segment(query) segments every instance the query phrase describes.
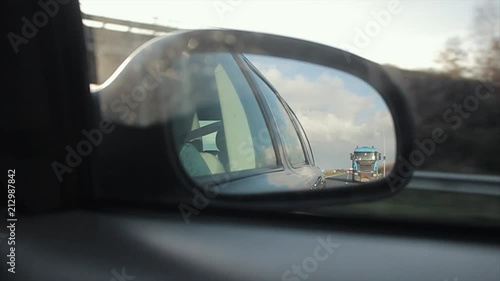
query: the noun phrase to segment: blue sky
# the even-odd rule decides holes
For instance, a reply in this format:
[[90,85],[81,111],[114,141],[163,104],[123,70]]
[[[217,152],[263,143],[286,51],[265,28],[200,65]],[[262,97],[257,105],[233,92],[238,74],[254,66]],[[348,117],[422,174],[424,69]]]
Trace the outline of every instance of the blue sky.
[[[378,96],[377,92],[369,85],[362,80],[354,76],[343,71],[318,65],[302,62],[268,56],[244,54],[253,64],[261,66],[265,65],[268,68],[273,66],[280,70],[281,74],[286,78],[293,79],[298,76],[303,76],[308,79],[314,80],[323,75],[336,77],[343,81],[343,88],[348,91],[357,96],[364,97],[370,97],[375,110],[382,111],[387,111],[388,109],[384,101],[378,98],[372,98]],[[359,114],[361,119],[367,116],[364,114]]]
[[[308,78],[314,79],[322,75],[331,75],[340,78],[344,83],[345,88],[361,96],[365,95],[370,96],[374,96],[374,89],[365,83],[360,83],[362,80],[343,71],[308,63],[299,63],[296,61],[284,59],[280,59],[275,57],[258,55],[244,54],[252,63],[256,63],[262,65],[276,65],[280,70],[283,75],[289,78],[292,78],[298,75],[303,75]],[[384,103],[380,103],[377,105],[385,105]]]

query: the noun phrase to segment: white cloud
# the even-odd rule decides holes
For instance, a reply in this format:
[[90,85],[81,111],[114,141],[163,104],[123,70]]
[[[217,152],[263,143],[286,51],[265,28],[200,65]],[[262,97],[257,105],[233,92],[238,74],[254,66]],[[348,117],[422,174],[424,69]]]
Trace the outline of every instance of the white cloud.
[[310,73],[317,73],[307,71],[320,66],[309,66],[305,68],[303,63],[299,63],[297,70],[302,68],[305,72],[290,76],[285,75],[286,71],[281,65],[290,66],[288,60],[286,64],[265,64],[254,61],[256,66],[278,91],[294,111],[303,126],[310,141],[316,161],[316,165],[326,169],[333,168],[346,168],[350,166],[349,154],[358,145],[374,145],[383,153],[383,141],[382,132],[385,132],[387,155],[388,162],[392,162],[395,154],[395,140],[393,122],[391,115],[387,108],[381,108],[382,98],[373,90],[372,94],[353,92],[347,89],[347,84],[360,83],[366,83],[354,77],[348,81],[342,79],[333,71],[326,69],[315,77],[311,77]]

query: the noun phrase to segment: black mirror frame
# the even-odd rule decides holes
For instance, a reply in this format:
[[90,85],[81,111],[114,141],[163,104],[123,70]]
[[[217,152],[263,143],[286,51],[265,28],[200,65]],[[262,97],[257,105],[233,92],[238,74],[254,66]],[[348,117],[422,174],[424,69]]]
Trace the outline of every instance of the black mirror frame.
[[[390,78],[383,67],[373,62],[339,49],[302,40],[273,35],[252,32],[229,30],[196,30],[174,32],[159,38],[150,41],[134,52],[105,84],[111,83],[130,60],[146,61],[150,58],[163,57],[171,61],[186,53],[209,52],[221,51],[261,55],[267,55],[311,63],[337,69],[353,75],[363,80],[373,87],[381,96],[386,103],[393,117],[397,144],[396,162],[391,172],[386,178],[354,187],[333,189],[324,189],[244,195],[228,195],[221,192],[210,197],[210,207],[246,209],[289,209],[306,208],[339,204],[370,201],[394,195],[403,189],[410,179],[413,173],[413,168],[407,165],[410,154],[414,147],[414,124],[409,105],[404,95],[398,87]],[[200,188],[186,173],[183,169],[175,149],[175,143],[171,132],[171,122],[167,122],[164,131],[167,157],[177,181],[184,185],[192,197],[184,199],[189,205],[196,194],[194,190]]]

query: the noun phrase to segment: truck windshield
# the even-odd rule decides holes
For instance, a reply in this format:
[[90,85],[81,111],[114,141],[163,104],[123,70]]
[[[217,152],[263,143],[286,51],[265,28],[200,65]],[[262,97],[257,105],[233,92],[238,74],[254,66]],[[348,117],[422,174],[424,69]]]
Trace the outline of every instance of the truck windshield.
[[355,160],[376,160],[375,153],[373,152],[356,152],[355,155]]

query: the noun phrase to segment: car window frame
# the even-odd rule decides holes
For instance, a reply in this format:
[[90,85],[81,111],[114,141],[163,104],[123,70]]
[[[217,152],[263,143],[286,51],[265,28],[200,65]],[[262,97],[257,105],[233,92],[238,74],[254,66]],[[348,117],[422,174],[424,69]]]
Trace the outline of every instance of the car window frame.
[[258,86],[253,79],[251,75],[252,67],[253,67],[245,57],[240,53],[236,53],[232,52],[233,57],[238,65],[244,76],[247,82],[250,86],[259,106],[264,118],[271,140],[272,145],[275,152],[277,163],[277,167],[271,171],[283,171],[285,168],[282,157],[286,154],[282,149],[282,145],[280,136],[277,127],[274,122],[274,117],[267,103]]
[[[267,131],[268,132],[276,161],[276,165],[271,167],[258,167],[247,171],[256,170],[260,171],[263,170],[273,171],[282,170],[283,166],[280,155],[281,156],[274,132],[274,128],[270,122],[269,117],[269,113],[265,105],[263,98],[258,91],[257,85],[254,84],[249,75],[247,67],[245,63],[241,59],[238,53],[234,52],[230,50],[227,50],[228,53],[232,58],[236,64],[237,68],[241,71],[242,76],[242,80],[244,80],[250,89],[250,91],[255,99],[259,110],[264,121]],[[247,117],[252,138],[258,137],[258,131],[256,136],[254,135],[255,131],[254,132],[255,127],[252,122],[253,122],[251,116],[247,114],[248,112],[248,105],[241,103]],[[236,85],[234,84],[233,79],[235,74],[227,71],[227,74],[236,91],[237,91]],[[256,155],[257,155],[257,151],[255,151]],[[242,170],[237,172],[243,172]],[[240,95],[238,92],[238,96]]]
[[299,138],[303,139],[303,143],[307,143],[306,150],[306,156],[308,159],[308,161],[311,166],[315,166],[315,161],[314,156],[310,142],[305,131],[298,118],[294,112],[288,104],[286,104],[286,108],[289,112],[292,117],[292,121],[298,130],[299,132]]
[[[290,112],[289,105],[286,103],[277,90],[265,77],[251,62],[251,61],[242,54],[241,55],[242,59],[243,59],[253,73],[272,91],[285,111],[293,126],[298,138],[301,145],[302,151],[305,161],[302,163],[292,163],[289,158],[286,151],[285,144],[281,141],[281,145],[283,150],[283,154],[286,160],[288,165],[293,169],[299,169],[305,167],[312,166],[311,162],[308,156],[304,142],[298,129],[292,117]],[[250,75],[253,83],[255,83],[258,92],[262,97],[265,101],[268,108],[271,108],[264,96],[261,89],[257,84],[252,75]],[[275,116],[271,113],[271,119],[272,117],[278,133],[278,137],[281,139],[281,137]]]

